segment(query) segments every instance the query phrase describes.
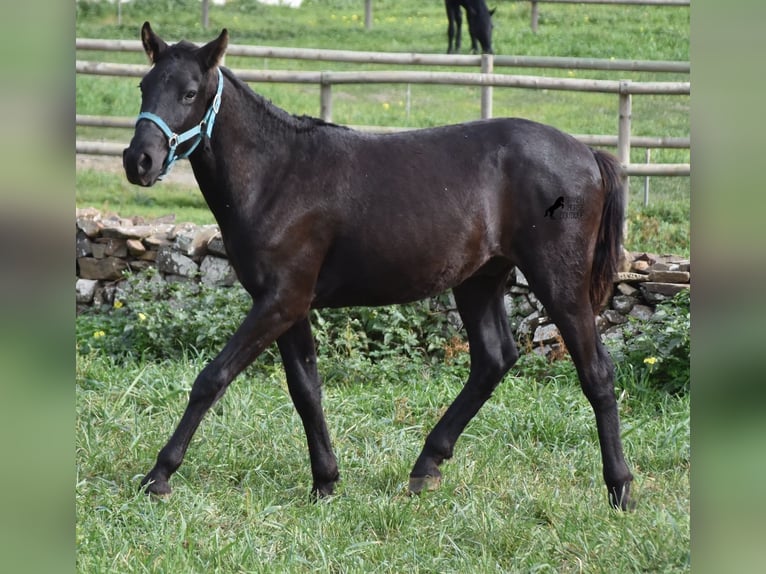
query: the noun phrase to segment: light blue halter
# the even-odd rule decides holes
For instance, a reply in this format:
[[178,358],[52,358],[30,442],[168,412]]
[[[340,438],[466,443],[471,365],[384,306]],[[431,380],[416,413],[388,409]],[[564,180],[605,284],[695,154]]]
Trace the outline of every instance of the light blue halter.
[[[218,86],[213,101],[199,124],[179,135],[172,131],[163,119],[150,112],[142,112],[137,116],[136,125],[143,119],[151,121],[159,127],[168,139],[169,151],[158,180],[168,173],[177,159],[185,159],[194,151],[202,139],[204,135],[210,138],[218,111],[220,107],[223,84],[223,77],[219,67],[218,72]],[[180,155],[176,155],[177,146],[193,138],[197,138],[189,149]]]

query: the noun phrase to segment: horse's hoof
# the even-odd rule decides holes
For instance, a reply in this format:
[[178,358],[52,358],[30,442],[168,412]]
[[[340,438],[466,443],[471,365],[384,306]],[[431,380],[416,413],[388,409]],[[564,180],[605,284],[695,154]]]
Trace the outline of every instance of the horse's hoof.
[[313,502],[316,502],[320,500],[330,498],[334,493],[334,486],[331,482],[331,484],[320,487],[315,486],[311,491],[310,497]]
[[147,476],[141,483],[141,487],[146,494],[162,497],[167,497],[172,493],[172,489],[166,480],[156,480]]
[[425,490],[426,491],[432,491],[439,488],[441,481],[441,476],[433,476],[428,475],[420,477],[410,477],[408,490],[412,494],[418,494]]
[[312,500],[316,501],[325,498],[331,497],[334,493],[335,487],[340,479],[339,474],[336,469],[329,479],[325,478],[319,479],[315,478],[312,485],[311,496]]
[[630,512],[635,511],[637,504],[630,494],[630,488],[627,484],[622,490],[622,492],[619,496],[615,490],[609,492],[609,500],[610,506],[618,510]]
[[620,500],[616,500],[610,497],[610,505],[617,510],[628,512],[632,512],[636,510],[637,505],[636,501],[632,498],[628,497]]

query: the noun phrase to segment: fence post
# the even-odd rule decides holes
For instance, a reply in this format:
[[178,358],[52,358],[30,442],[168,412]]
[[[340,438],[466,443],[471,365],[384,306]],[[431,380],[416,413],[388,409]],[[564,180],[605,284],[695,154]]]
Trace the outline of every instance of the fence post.
[[203,29],[207,30],[209,23],[209,0],[202,0],[202,14],[201,21]]
[[531,0],[531,28],[533,33],[536,33],[538,29],[538,19],[539,15],[538,8],[538,2],[535,0]]
[[[648,206],[649,202],[649,177],[650,176],[646,175],[644,181],[644,207]],[[651,159],[651,149],[647,147],[645,150],[645,158],[646,164],[649,164]]]
[[320,85],[320,115],[321,119],[327,122],[332,122],[332,85],[324,80],[324,75],[323,73]]
[[365,29],[369,31],[372,27],[372,0],[365,0]]
[[[492,111],[493,86],[489,85],[483,85],[481,88],[481,119],[487,119],[492,117],[493,109]],[[481,72],[484,74],[489,74],[493,73],[494,58],[492,54],[482,54],[481,59]]]
[[[630,163],[631,118],[632,114],[631,108],[632,104],[630,89],[631,82],[627,80],[620,81],[619,105],[618,136],[618,157],[623,166]],[[629,198],[629,178],[626,176],[625,191],[625,196],[626,205]]]

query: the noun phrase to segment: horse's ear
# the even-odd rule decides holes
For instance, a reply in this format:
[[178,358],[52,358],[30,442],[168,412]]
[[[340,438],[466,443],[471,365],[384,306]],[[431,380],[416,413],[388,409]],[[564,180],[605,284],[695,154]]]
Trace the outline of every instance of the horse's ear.
[[226,28],[224,28],[218,37],[214,40],[203,46],[199,49],[199,56],[203,69],[207,70],[212,68],[218,64],[226,51],[228,44],[228,32]]
[[496,12],[496,8],[494,8],[489,11],[490,17],[494,16],[495,12]]
[[141,31],[141,38],[144,49],[151,63],[154,63],[160,55],[168,46],[161,38],[154,33],[148,21],[143,24]]

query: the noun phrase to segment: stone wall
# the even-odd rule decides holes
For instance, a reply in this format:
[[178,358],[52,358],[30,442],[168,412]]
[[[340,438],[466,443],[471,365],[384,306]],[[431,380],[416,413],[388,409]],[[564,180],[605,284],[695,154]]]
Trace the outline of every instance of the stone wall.
[[123,218],[114,215],[104,216],[96,209],[78,209],[76,216],[76,300],[79,311],[85,306],[112,305],[116,288],[126,272],[139,272],[154,266],[165,281],[197,281],[214,286],[231,286],[237,281],[236,276],[228,260],[217,225],[200,226],[188,223],[175,224],[173,216],[147,221],[139,217]]
[[[138,272],[155,266],[162,280],[199,282],[213,286],[231,286],[238,280],[228,260],[218,228],[214,225],[199,226],[187,223],[176,223],[172,216],[149,221],[139,218],[122,218],[112,215],[106,216],[94,209],[84,209],[76,211],[76,301],[78,312],[88,307],[113,305],[115,291],[127,271]],[[656,304],[690,287],[690,261],[681,257],[625,251],[620,271],[615,279],[612,295],[597,319],[599,328],[606,338],[622,336],[622,329],[632,317],[641,320],[650,320]],[[505,299],[506,308],[513,330],[521,344],[548,355],[559,352],[563,349],[557,328],[549,319],[542,304],[538,301],[521,272],[516,268],[509,279]]]

